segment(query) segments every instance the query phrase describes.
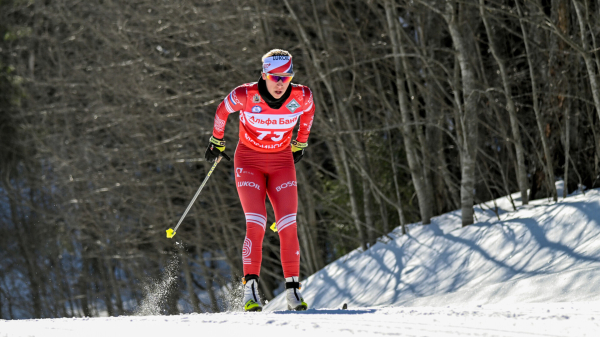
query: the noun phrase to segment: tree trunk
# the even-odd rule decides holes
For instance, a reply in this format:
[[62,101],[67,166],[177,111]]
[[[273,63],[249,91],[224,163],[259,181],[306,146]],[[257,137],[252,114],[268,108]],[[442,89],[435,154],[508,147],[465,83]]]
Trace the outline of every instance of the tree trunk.
[[312,262],[312,267],[313,269],[310,274],[312,274],[324,267],[321,250],[318,244],[318,236],[319,231],[317,221],[315,199],[311,193],[310,182],[306,177],[304,167],[305,166],[301,165],[297,171],[299,180],[299,188],[302,192],[302,196],[299,196],[299,200],[304,211],[303,212],[304,222],[302,225],[306,230],[306,238],[308,246],[304,248],[310,252],[309,256]]
[[570,105],[565,110],[564,118],[565,120],[565,140],[564,144],[565,150],[565,162],[563,188],[563,198],[566,198],[568,194],[568,188],[569,166],[569,162],[570,156],[569,158],[570,144]]
[[[396,196],[396,205],[394,205],[398,213],[399,219],[400,224],[402,229],[402,234],[406,234],[406,221],[402,205],[401,196],[400,190],[398,182],[398,174],[395,156],[395,150],[393,142],[393,134],[391,131],[389,134],[389,151],[391,158],[391,166],[393,174],[394,187]],[[379,70],[376,66],[374,62],[372,62],[372,68],[375,75],[376,82],[377,88],[377,93],[381,100],[385,105],[388,110],[389,110],[386,115],[386,119],[392,119],[391,113],[396,110],[384,95],[384,91]]]
[[[194,216],[194,220],[196,232],[199,241],[196,246],[197,255],[198,257],[201,275],[205,281],[206,285],[206,290],[209,296],[211,307],[212,312],[219,312],[218,303],[213,284],[213,275],[210,274],[204,257],[203,239],[204,238],[198,216]],[[233,282],[241,282],[241,280],[233,280]],[[232,274],[235,276],[240,276],[234,272]]]
[[[310,60],[327,90],[331,98],[336,119],[336,124],[341,122],[342,113],[339,110],[338,99],[335,93],[331,82],[328,77],[324,75],[318,60],[318,56],[311,46],[310,40],[294,10],[290,5],[288,0],[283,1],[290,14],[296,23],[304,48],[308,49],[310,56]],[[358,215],[358,205],[353,184],[352,176],[345,151],[344,144],[338,133],[335,135],[335,140],[346,177],[346,182],[348,189],[351,207],[351,214],[355,226],[357,230],[363,251],[367,250],[367,241],[363,226]],[[338,130],[342,130],[341,129],[338,124]]]
[[[18,211],[14,201],[11,197],[9,199],[11,218],[15,229],[14,232],[17,236],[17,240],[22,257],[25,261],[26,268],[29,279],[29,288],[31,299],[33,306],[33,313],[35,318],[42,318],[42,312],[41,283],[38,277],[38,269],[36,265],[35,256],[30,250],[29,248],[33,246],[25,236],[35,234],[33,233],[22,232],[24,231],[19,224],[26,224],[18,216]],[[19,195],[20,193],[15,194]]]
[[342,141],[337,136],[338,140],[337,144],[340,151],[340,155],[344,168],[350,201],[351,207],[351,215],[354,221],[355,226],[359,235],[360,240],[363,251],[367,251],[367,238],[365,234],[364,228],[359,218],[358,211],[358,206],[354,189],[352,175],[343,145]]
[[88,282],[87,276],[89,273],[89,259],[83,256],[82,271],[79,277],[78,284],[78,289],[80,293],[78,297],[80,297],[80,306],[83,312],[83,317],[92,317],[92,308],[90,304],[88,296],[88,292],[90,285]]
[[514,101],[511,92],[511,87],[508,81],[508,77],[504,60],[500,56],[494,40],[494,34],[487,19],[484,0],[480,0],[480,12],[485,27],[489,42],[489,46],[493,56],[498,65],[503,85],[504,93],[507,104],[507,109],[509,114],[512,132],[517,159],[517,180],[521,193],[522,205],[528,205],[528,186],[527,169],[525,165],[525,158],[516,110]]
[[396,167],[396,162],[394,154],[394,149],[392,145],[392,138],[390,132],[390,142],[389,140],[390,145],[391,161],[391,165],[393,174],[393,178],[396,195],[397,205],[397,210],[401,227],[402,227],[402,234],[407,234],[406,225],[406,221],[402,207],[401,196],[398,181],[398,173]]
[[111,284],[116,300],[116,304],[118,312],[117,313],[118,315],[122,315],[125,313],[121,296],[121,294],[119,286],[115,276],[115,269],[111,260],[109,260],[108,273]]
[[[600,85],[598,81],[596,66],[593,61],[587,37],[586,25],[589,27],[589,23],[587,13],[588,12],[578,0],[573,0],[574,6],[575,7],[579,23],[582,46],[582,50],[581,54],[584,59],[590,83],[594,104],[598,115],[600,118]],[[585,13],[581,12],[585,9]]]
[[546,175],[549,181],[548,187],[550,188],[554,201],[557,202],[557,192],[554,184],[555,180],[552,161],[546,136],[544,132],[542,118],[539,106],[537,90],[537,83],[534,71],[534,66],[526,29],[523,20],[522,12],[518,1],[516,1],[520,24],[522,30],[524,43],[526,51],[532,88],[532,94],[533,106],[536,118],[536,121],[540,135],[544,151],[545,161],[542,161]]
[[375,228],[374,227],[372,211],[372,203],[371,201],[372,197],[370,191],[370,185],[369,181],[364,174],[362,178],[363,198],[363,207],[365,219],[365,223],[367,230],[367,235],[370,246],[374,244],[376,240]]
[[[422,129],[427,129],[428,125],[423,125],[419,113],[418,101],[417,94],[414,89],[414,86],[410,79],[409,69],[411,69],[407,59],[401,32],[402,28],[394,21],[393,25],[396,30],[396,41],[400,52],[402,64],[402,69],[408,90],[408,95],[412,114],[415,125],[415,132],[417,141],[415,145],[415,155],[420,152],[420,166],[423,183],[424,192],[423,199],[419,199],[419,203],[425,203],[429,213],[429,219],[423,221],[423,224],[429,224],[431,216],[433,216],[433,210],[436,206],[431,179],[431,155],[428,148],[424,130]],[[392,6],[392,14],[395,14],[395,8]]]
[[[461,201],[462,225],[466,226],[474,223],[474,209],[475,167],[476,163],[478,131],[477,98],[474,70],[468,59],[469,51],[466,39],[461,32],[459,26],[460,19],[463,15],[457,16],[455,7],[457,3],[453,1],[448,1],[446,5],[444,18],[447,22],[461,72],[464,104],[464,110],[460,121],[463,131],[463,137],[461,153]],[[462,6],[459,10],[463,10]]]
[[180,251],[179,253],[184,276],[186,284],[186,290],[188,294],[189,300],[193,310],[192,312],[201,313],[202,311],[199,305],[199,301],[198,297],[195,292],[194,288],[194,284],[192,278],[193,277],[191,273],[189,263],[189,259],[186,253]]
[[408,100],[405,88],[406,83],[404,77],[401,63],[400,50],[399,44],[401,43],[396,36],[395,20],[395,9],[392,0],[386,0],[385,7],[387,22],[394,55],[394,61],[395,77],[397,92],[399,106],[402,118],[402,133],[410,171],[419,203],[419,207],[421,215],[421,220],[423,224],[429,224],[432,214],[432,206],[427,194],[424,176],[422,167],[420,167],[413,141],[413,133],[410,126],[411,119],[408,104]]
[[95,258],[94,261],[95,269],[99,272],[103,287],[103,296],[106,308],[107,313],[109,317],[113,317],[115,315],[114,313],[111,296],[111,289],[110,284],[108,280],[108,276],[106,274],[106,266],[102,263],[106,259]]

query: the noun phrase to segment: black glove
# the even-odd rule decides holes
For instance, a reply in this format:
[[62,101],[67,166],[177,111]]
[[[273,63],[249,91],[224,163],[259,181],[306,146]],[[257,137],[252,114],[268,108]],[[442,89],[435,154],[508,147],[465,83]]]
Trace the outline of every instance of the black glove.
[[223,152],[225,149],[225,141],[221,139],[218,139],[213,136],[211,136],[207,149],[205,153],[205,160],[209,162],[213,162],[219,158],[219,156],[222,156],[230,162],[230,158]]
[[308,146],[307,143],[302,143],[298,142],[294,139],[291,143],[291,148],[294,160],[294,163],[298,163],[300,161],[304,154],[304,149]]

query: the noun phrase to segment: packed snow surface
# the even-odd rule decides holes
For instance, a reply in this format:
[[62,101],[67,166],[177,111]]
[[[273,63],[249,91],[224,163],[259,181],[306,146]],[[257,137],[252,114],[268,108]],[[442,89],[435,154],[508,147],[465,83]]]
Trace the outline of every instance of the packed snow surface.
[[89,337],[141,336],[150,337],[179,336],[183,337],[202,336],[376,336],[384,335],[395,336],[598,336],[600,313],[597,303],[565,303],[539,304],[474,306],[360,308],[344,310],[313,309],[306,312],[279,311],[258,313],[246,313],[238,312],[214,314],[190,314],[175,316],[164,316],[56,319],[9,321],[0,322],[0,336]]
[[[576,193],[555,203],[549,200],[536,200],[525,206],[521,205],[517,194],[511,196],[518,210],[514,211],[510,198],[503,198],[476,206],[477,222],[462,229],[459,210],[434,218],[430,225],[411,224],[408,235],[400,235],[399,227],[365,252],[356,250],[334,262],[302,282],[302,293],[311,310],[304,312],[285,311],[285,299],[281,295],[268,303],[262,313],[185,314],[174,316],[138,316],[0,321],[0,337],[109,336],[199,336],[288,335],[293,332],[334,336],[367,336],[384,335],[407,336],[600,336],[600,190],[589,190],[585,194]],[[349,310],[339,310],[345,302]]]

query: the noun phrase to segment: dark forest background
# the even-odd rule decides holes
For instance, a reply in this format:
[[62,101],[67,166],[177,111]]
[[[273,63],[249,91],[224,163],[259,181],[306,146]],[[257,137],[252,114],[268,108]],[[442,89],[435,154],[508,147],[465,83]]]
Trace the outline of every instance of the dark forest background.
[[[164,230],[175,225],[211,165],[203,160],[217,105],[236,85],[258,80],[263,53],[276,47],[293,53],[297,82],[313,88],[317,109],[306,155],[297,165],[299,197],[298,224],[303,257],[301,274],[304,278],[353,249],[365,249],[399,226],[398,235],[405,233],[404,224],[421,221],[425,226],[433,216],[460,208],[464,226],[474,223],[473,205],[519,191],[516,202],[557,197],[554,181],[564,179],[568,191],[599,186],[600,132],[600,0],[408,0],[249,0],[245,1],[217,0],[121,1],[105,0],[0,0],[0,319],[16,318],[121,315],[130,313],[143,297],[143,280],[160,275],[174,254],[179,258],[179,278],[165,306],[165,313],[222,311],[222,289],[239,280],[245,221],[235,188],[232,162],[221,162],[173,240],[166,239]],[[267,300],[283,282],[277,235],[268,230],[260,286]],[[226,128],[227,152],[232,155],[238,138],[237,114],[232,114]],[[177,249],[174,240],[184,243],[185,249]]]

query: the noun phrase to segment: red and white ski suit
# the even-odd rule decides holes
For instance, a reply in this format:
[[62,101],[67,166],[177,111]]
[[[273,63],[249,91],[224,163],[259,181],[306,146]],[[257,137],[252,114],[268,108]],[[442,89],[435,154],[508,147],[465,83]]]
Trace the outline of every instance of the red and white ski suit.
[[281,257],[284,277],[299,276],[300,251],[297,233],[296,215],[297,211],[297,183],[294,163],[290,145],[294,126],[300,121],[296,141],[306,144],[313,121],[315,109],[311,90],[306,86],[291,84],[291,94],[279,109],[270,108],[259,93],[258,83],[248,83],[240,86],[233,90],[218,106],[214,123],[213,136],[222,140],[228,115],[240,110],[239,142],[234,156],[236,186],[246,217],[246,236],[243,246],[243,267],[244,275],[252,274],[259,275],[262,259],[262,244],[267,223],[265,200],[267,194],[273,206],[280,242]]

